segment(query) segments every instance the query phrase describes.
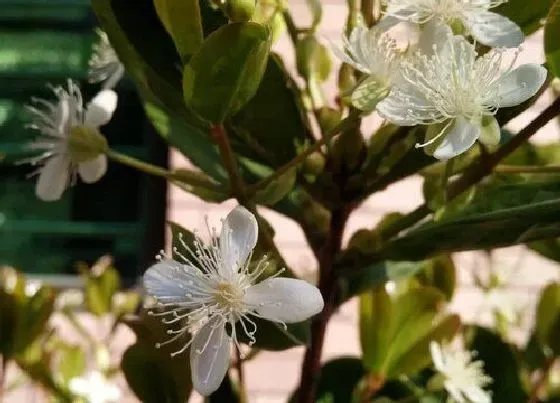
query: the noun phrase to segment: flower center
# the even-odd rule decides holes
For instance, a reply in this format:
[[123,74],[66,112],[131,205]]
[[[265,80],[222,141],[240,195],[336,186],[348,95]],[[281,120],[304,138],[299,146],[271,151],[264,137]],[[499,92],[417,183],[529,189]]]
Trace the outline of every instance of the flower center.
[[221,282],[216,285],[216,290],[214,296],[216,303],[220,308],[225,310],[237,312],[244,312],[243,291],[231,283]]
[[68,140],[68,151],[73,163],[77,164],[89,161],[106,152],[108,148],[107,140],[97,130],[90,127],[82,126],[76,126],[71,128]]

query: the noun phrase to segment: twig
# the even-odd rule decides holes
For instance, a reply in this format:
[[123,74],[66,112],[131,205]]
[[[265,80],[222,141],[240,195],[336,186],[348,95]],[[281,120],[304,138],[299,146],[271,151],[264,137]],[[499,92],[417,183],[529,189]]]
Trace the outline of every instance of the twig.
[[349,213],[345,207],[332,212],[329,236],[322,250],[321,256],[319,264],[320,268],[319,288],[323,296],[325,304],[322,312],[312,319],[311,328],[311,340],[305,352],[299,389],[298,403],[313,403],[315,400],[315,392],[319,375],[324,338],[327,324],[335,309],[336,305],[336,274],[333,269],[334,257],[340,251],[343,232]]
[[239,391],[240,403],[246,403],[248,402],[246,390],[245,380],[243,366],[243,361],[241,357],[241,353],[239,347],[235,345],[235,350],[236,356],[235,365],[238,376]]
[[512,174],[541,174],[560,173],[560,165],[556,164],[546,165],[541,166],[537,165],[532,166],[518,165],[502,165],[500,164],[495,167],[493,171],[497,173]]

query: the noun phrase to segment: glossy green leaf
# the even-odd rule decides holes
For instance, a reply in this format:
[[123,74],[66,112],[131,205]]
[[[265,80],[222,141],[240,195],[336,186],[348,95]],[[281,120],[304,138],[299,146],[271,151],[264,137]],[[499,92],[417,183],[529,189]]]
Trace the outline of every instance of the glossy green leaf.
[[144,403],[183,403],[187,401],[192,389],[192,385],[190,373],[190,364],[188,351],[172,357],[171,353],[180,349],[188,339],[182,338],[173,343],[164,345],[156,350],[155,345],[171,338],[166,331],[168,327],[164,326],[156,317],[145,315],[139,316],[130,316],[124,322],[130,326],[137,336],[137,341],[126,350],[122,358],[121,366],[128,384],[137,397]]
[[398,308],[393,307],[393,303],[385,288],[385,284],[376,287],[369,292],[360,295],[360,312],[359,319],[360,339],[364,366],[370,369],[378,370],[382,368],[391,342],[392,334],[390,330],[392,325],[393,310]]
[[443,302],[443,295],[434,288],[426,287],[411,290],[393,300],[387,294],[384,287],[380,286],[368,293],[363,294],[360,298],[360,332],[364,366],[370,370],[373,375],[383,380],[388,379],[396,379],[402,375],[413,375],[430,364],[429,343],[433,341],[450,340],[460,327],[460,319],[455,315],[438,317],[438,306]]
[[255,199],[259,204],[268,205],[274,205],[284,198],[293,188],[296,182],[297,170],[294,168],[289,170],[255,194]]
[[484,249],[511,245],[549,238],[559,237],[560,233],[560,221],[553,219],[560,215],[560,182],[554,180],[507,184],[496,184],[480,190],[472,202],[461,211],[442,217],[437,221],[430,221],[419,227],[410,231],[386,246],[382,255],[390,259],[422,259],[437,254],[461,250]]
[[[319,374],[317,374],[318,379],[317,389],[315,398],[317,402],[342,403],[347,403],[351,402],[354,389],[366,373],[364,368],[360,359],[356,357],[343,357],[331,360],[325,363],[321,368]],[[297,397],[298,389],[292,395],[289,401],[291,403],[297,402]]]
[[93,0],[92,5],[102,29],[106,32],[121,62],[125,65],[127,73],[133,78],[143,98],[162,106],[188,121],[194,126],[204,129],[208,125],[185,107],[181,91],[181,72],[176,68],[182,64],[180,58],[176,51],[174,43],[159,20],[152,2],[142,1],[135,3],[134,12],[130,13],[130,5],[125,2],[113,0]]
[[213,123],[222,123],[224,119],[236,113],[255,95],[266,67],[271,41],[270,35],[267,28],[255,23],[233,23],[221,27],[206,38],[198,53],[194,55],[185,67],[183,74],[183,94],[186,104],[202,117]]
[[527,403],[528,397],[522,386],[519,364],[511,347],[503,341],[498,335],[487,329],[479,327],[476,327],[471,331],[469,349],[477,352],[476,359],[484,362],[484,372],[494,380],[489,387],[492,393],[492,403]]
[[535,329],[537,339],[543,348],[550,348],[556,355],[560,354],[560,283],[550,283],[542,292],[538,304],[536,314],[536,325]]
[[193,54],[197,52],[203,41],[203,35],[201,18],[199,4],[199,0],[154,0],[154,5],[157,13],[166,30],[170,34],[183,61],[187,62]]
[[546,16],[554,0],[536,0],[530,3],[523,0],[510,0],[491,10],[492,11],[507,17],[520,26],[524,33],[528,35],[538,30],[542,25],[542,21]]
[[560,0],[556,0],[552,5],[546,19],[544,31],[544,45],[546,58],[549,69],[556,77],[560,77],[560,44],[558,40],[560,36]]

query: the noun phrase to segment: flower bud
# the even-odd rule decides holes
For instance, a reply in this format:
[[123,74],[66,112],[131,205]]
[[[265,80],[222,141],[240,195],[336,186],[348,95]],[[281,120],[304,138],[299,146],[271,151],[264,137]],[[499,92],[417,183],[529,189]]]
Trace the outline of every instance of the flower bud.
[[108,144],[106,139],[99,131],[94,128],[83,126],[76,126],[71,129],[68,144],[68,151],[73,163],[77,164],[89,161],[94,159],[101,154],[104,154],[108,149]]
[[256,7],[256,0],[230,0],[226,2],[224,8],[224,12],[229,19],[233,22],[244,22],[249,21],[252,17],[255,11]]

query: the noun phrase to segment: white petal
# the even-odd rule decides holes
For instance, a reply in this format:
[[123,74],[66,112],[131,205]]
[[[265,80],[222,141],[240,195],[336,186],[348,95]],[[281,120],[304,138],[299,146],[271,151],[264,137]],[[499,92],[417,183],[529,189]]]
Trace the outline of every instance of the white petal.
[[524,38],[523,33],[517,24],[502,15],[488,11],[477,11],[466,14],[465,24],[475,39],[484,44],[493,47],[503,47],[510,48],[519,46],[523,42]]
[[56,134],[65,135],[68,131],[68,127],[70,123],[70,115],[73,109],[71,102],[74,102],[74,98],[70,96],[66,93],[64,93],[60,98],[55,111],[54,112],[54,119],[56,130]]
[[454,157],[464,152],[470,148],[479,137],[481,129],[479,124],[473,124],[462,117],[457,117],[453,125],[439,146],[435,151],[433,155],[436,159],[445,160]]
[[501,132],[499,124],[496,119],[492,116],[483,116],[481,123],[481,131],[479,139],[480,142],[488,146],[495,146],[499,144],[501,135]]
[[77,395],[83,395],[89,392],[89,381],[83,378],[79,377],[77,378],[72,378],[70,381],[68,386],[71,392]]
[[78,169],[80,176],[85,183],[95,183],[106,173],[107,169],[107,156],[103,154],[93,159],[79,164]]
[[429,347],[433,363],[437,371],[442,371],[445,367],[444,363],[443,354],[441,347],[437,342],[433,341],[431,341]]
[[462,392],[462,390],[453,383],[453,380],[446,380],[444,383],[445,388],[449,393],[456,403],[470,403],[465,398]]
[[209,322],[195,335],[190,350],[190,359],[192,380],[194,389],[204,396],[208,396],[219,387],[228,370],[230,358],[230,339],[223,325],[214,320]]
[[[395,124],[402,126],[412,126],[434,118],[434,113],[437,112],[426,98],[420,94],[409,85],[402,85],[397,89],[391,90],[390,94],[376,105],[376,110],[380,116]],[[413,109],[414,116],[411,115],[411,110],[410,103],[419,107]]]
[[446,24],[441,23],[439,20],[433,20],[424,25],[421,32],[418,43],[418,50],[424,54],[429,55],[433,54],[434,49],[443,49],[444,45],[453,34],[451,28]]
[[105,89],[111,89],[115,87],[117,83],[121,80],[124,75],[125,71],[124,65],[122,63],[118,62],[117,61],[117,65],[109,75],[104,83],[103,82],[102,88]]
[[85,125],[87,126],[96,128],[103,125],[107,124],[110,120],[117,106],[117,93],[111,90],[102,90],[88,103],[85,115]]
[[246,292],[244,302],[251,306],[260,315],[268,319],[288,323],[300,322],[322,311],[324,304],[322,296],[318,289],[314,286],[302,280],[287,278],[271,278],[249,288]]
[[469,400],[470,402],[475,403],[490,403],[492,402],[490,393],[485,391],[481,388],[473,386],[474,387],[463,388],[463,392]]
[[[143,284],[147,294],[157,299],[162,303],[176,303],[189,301],[189,298],[194,298],[203,296],[200,290],[207,287],[197,268],[182,264],[170,259],[165,259],[155,264],[146,270],[143,277]],[[187,297],[187,294],[192,295],[192,297]]]
[[546,79],[547,74],[547,70],[543,67],[537,64],[524,64],[504,75],[497,83],[500,99],[498,107],[506,107],[518,105],[534,95],[540,88]]
[[220,249],[225,271],[223,274],[227,276],[229,271],[234,272],[244,265],[249,255],[256,245],[258,236],[258,225],[255,216],[242,206],[236,206],[228,215],[224,221],[220,237]]
[[385,16],[375,25],[376,29],[383,31],[387,30],[400,23],[401,21],[400,19],[393,16]]
[[67,158],[63,155],[57,155],[48,160],[47,162],[40,170],[39,178],[36,187],[36,194],[39,199],[46,201],[54,201],[60,199],[69,182],[69,174],[70,164]]

